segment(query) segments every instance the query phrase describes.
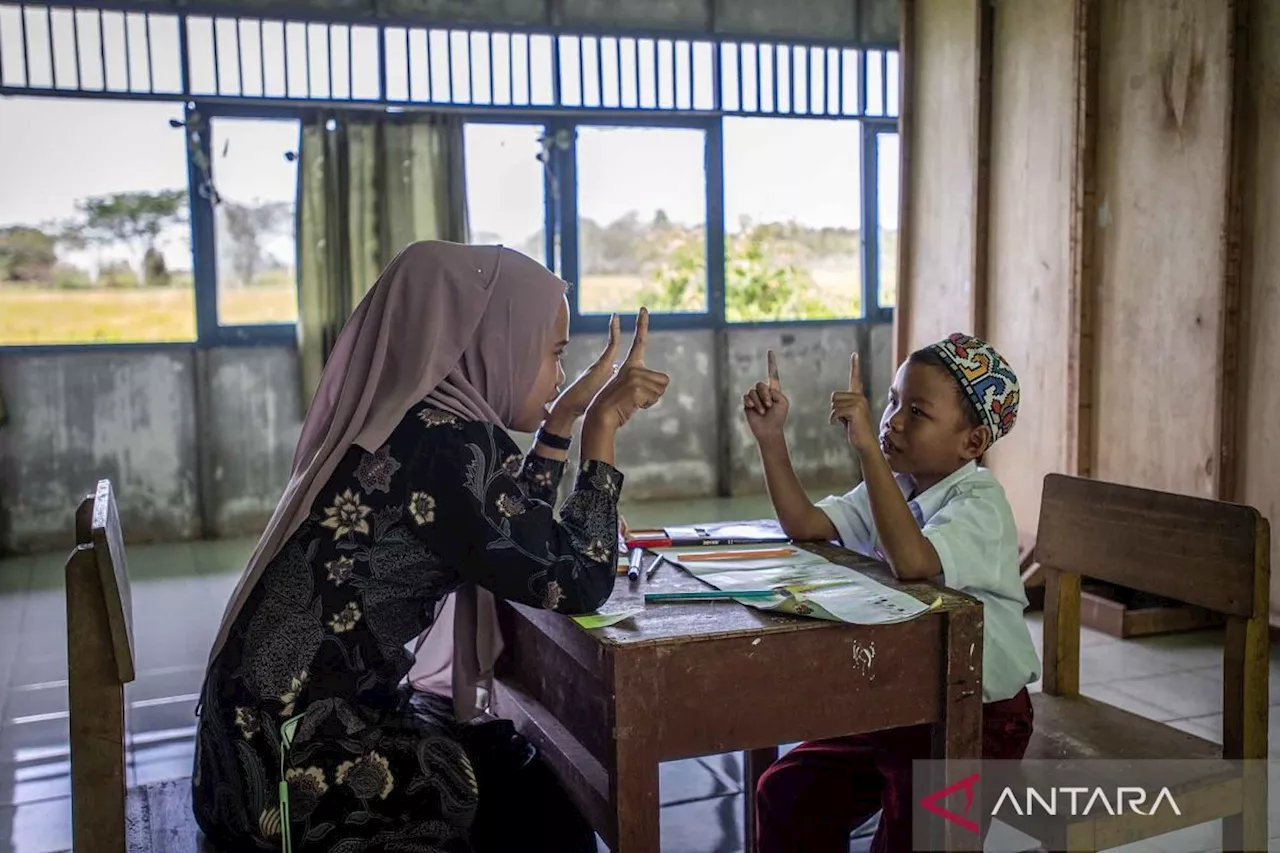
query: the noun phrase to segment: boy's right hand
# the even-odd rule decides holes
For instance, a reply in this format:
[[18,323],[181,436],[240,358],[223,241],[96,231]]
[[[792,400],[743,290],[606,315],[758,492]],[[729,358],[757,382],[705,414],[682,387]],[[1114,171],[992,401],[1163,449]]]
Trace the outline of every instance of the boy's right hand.
[[768,381],[758,382],[744,396],[743,401],[745,414],[752,433],[757,440],[780,437],[789,411],[789,401],[782,391],[775,353],[770,349],[767,353]]

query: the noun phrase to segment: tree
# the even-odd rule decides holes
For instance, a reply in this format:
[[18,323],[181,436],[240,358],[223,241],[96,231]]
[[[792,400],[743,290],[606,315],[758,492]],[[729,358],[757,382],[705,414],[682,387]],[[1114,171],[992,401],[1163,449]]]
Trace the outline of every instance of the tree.
[[[825,319],[834,317],[836,312],[816,296],[812,277],[805,267],[786,262],[787,247],[775,239],[770,226],[747,226],[738,235],[726,235],[726,263],[725,298],[726,318],[732,322],[796,319]],[[705,241],[699,232],[684,232],[675,244],[670,244],[663,262],[654,272],[652,281],[640,294],[641,301],[655,312],[698,311],[704,309],[706,297]]]
[[815,283],[808,269],[795,263],[786,263],[787,249],[769,240],[767,225],[747,228],[726,240],[726,317],[730,322],[794,319],[828,319],[836,316],[831,307],[815,296]]
[[244,204],[223,200],[219,207],[225,229],[223,235],[228,241],[220,246],[223,255],[228,261],[241,285],[246,287],[252,285],[256,275],[269,260],[264,246],[269,238],[283,234],[293,221],[293,206],[286,202],[269,202]]
[[157,192],[126,192],[84,199],[76,203],[80,219],[67,230],[85,242],[106,246],[121,243],[127,244],[135,259],[134,267],[140,281],[148,282],[145,258],[157,252],[163,235],[168,227],[185,223],[188,209],[186,190],[162,190]]
[[0,227],[0,281],[50,283],[57,262],[56,247],[56,237],[36,228],[25,226]]
[[660,266],[652,274],[652,282],[641,291],[640,300],[653,312],[683,312],[704,310],[706,297],[705,285],[706,279],[705,240],[700,232],[696,234],[681,234],[667,247],[668,251]]

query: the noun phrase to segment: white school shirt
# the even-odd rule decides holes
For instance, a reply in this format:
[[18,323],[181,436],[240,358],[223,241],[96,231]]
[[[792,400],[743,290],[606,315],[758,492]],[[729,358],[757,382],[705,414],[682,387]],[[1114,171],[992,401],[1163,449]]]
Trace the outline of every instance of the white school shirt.
[[[1019,569],[1018,537],[1012,511],[1004,491],[992,473],[972,461],[907,503],[925,535],[933,545],[942,564],[944,585],[973,596],[984,604],[983,702],[987,703],[1009,699],[1040,677],[1040,663],[1023,614],[1028,604]],[[831,520],[844,547],[870,557],[885,560],[875,528],[865,482],[847,494],[825,498],[817,504]],[[906,475],[894,475],[905,498],[911,494],[912,482]]]

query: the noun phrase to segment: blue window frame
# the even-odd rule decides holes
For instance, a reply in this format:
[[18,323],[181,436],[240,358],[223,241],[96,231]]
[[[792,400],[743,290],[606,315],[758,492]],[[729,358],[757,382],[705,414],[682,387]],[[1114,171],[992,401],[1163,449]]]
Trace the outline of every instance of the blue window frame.
[[[561,143],[548,146],[544,225],[547,265],[573,284],[581,284],[578,161],[578,133],[592,127],[699,130],[704,140],[706,310],[652,315],[657,330],[725,326],[724,119],[728,117],[835,119],[858,124],[861,134],[861,197],[848,199],[860,219],[861,318],[830,321],[790,320],[783,323],[886,321],[893,313],[880,299],[881,142],[898,128],[898,53],[890,47],[816,42],[779,43],[705,35],[561,32],[553,29],[479,29],[391,19],[341,20],[299,15],[254,17],[138,8],[73,8],[31,3],[0,3],[0,95],[181,101],[187,118],[197,346],[285,345],[294,341],[295,324],[227,325],[219,324],[215,214],[205,165],[214,162],[208,122],[219,118],[302,119],[319,109],[460,111],[468,122],[529,123]],[[603,330],[608,315],[583,312],[576,287],[571,302],[576,330]]]

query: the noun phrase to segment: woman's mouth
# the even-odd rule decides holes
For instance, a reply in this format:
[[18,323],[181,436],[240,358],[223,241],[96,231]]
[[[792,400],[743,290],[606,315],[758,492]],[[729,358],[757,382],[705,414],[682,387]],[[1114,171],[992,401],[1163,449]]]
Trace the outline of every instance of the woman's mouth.
[[892,443],[888,436],[882,434],[880,438],[880,445],[882,450],[886,455],[895,454],[899,452],[898,448]]

